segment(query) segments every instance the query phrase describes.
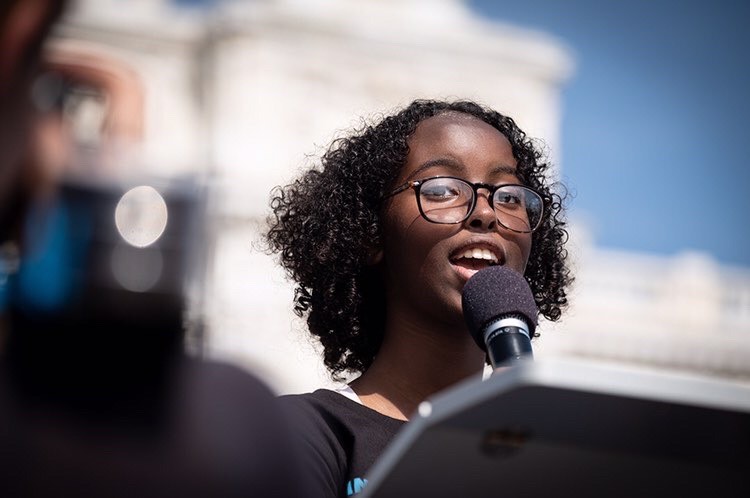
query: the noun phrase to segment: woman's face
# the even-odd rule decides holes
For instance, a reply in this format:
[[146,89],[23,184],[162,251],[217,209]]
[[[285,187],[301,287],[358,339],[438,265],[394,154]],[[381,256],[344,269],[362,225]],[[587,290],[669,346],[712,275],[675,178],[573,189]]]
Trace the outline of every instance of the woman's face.
[[[433,326],[444,324],[452,327],[464,327],[461,304],[461,292],[466,281],[478,270],[492,264],[506,265],[523,274],[530,252],[532,235],[513,232],[498,224],[494,210],[490,207],[487,190],[480,188],[475,208],[467,220],[458,224],[437,224],[427,221],[420,215],[414,190],[408,189],[390,198],[383,210],[383,263],[389,312],[404,313],[412,319],[428,320]],[[409,152],[406,163],[394,185],[398,186],[410,180],[420,180],[436,176],[455,176],[472,183],[478,182],[487,184],[520,183],[516,175],[516,162],[509,142],[504,135],[487,123],[466,114],[446,113],[423,120],[409,139]]]

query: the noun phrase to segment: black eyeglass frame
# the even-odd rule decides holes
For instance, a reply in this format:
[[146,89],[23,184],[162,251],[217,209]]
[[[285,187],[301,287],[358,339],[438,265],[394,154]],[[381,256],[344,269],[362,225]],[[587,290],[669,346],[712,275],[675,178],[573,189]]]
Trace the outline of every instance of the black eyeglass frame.
[[[504,187],[519,187],[529,191],[536,195],[540,199],[541,209],[539,219],[535,227],[527,231],[522,231],[511,228],[502,223],[496,215],[497,222],[506,229],[518,233],[532,233],[538,229],[541,225],[545,210],[544,207],[544,200],[540,194],[527,186],[519,184],[501,184],[495,185],[484,183],[472,183],[462,178],[451,176],[436,176],[423,179],[409,181],[395,188],[383,197],[384,200],[404,191],[411,188],[415,193],[418,208],[421,215],[426,221],[437,224],[459,224],[465,222],[472,214],[476,206],[479,193],[479,189],[484,189],[489,191],[489,195],[488,200],[491,208],[497,213],[494,206],[494,196],[496,191]],[[420,193],[422,186],[425,182],[436,179],[451,179],[460,181],[472,187],[473,191],[473,196],[471,206],[464,217],[460,220],[453,222],[442,222],[429,219],[422,208]]]

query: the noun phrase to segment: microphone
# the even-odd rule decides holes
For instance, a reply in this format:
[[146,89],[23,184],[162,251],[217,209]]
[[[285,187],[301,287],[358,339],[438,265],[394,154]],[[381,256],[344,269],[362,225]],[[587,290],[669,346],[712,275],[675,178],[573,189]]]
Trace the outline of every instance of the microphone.
[[465,285],[462,294],[463,313],[470,333],[477,344],[482,350],[487,352],[490,362],[493,368],[524,359],[533,359],[531,342],[537,322],[538,310],[529,285],[521,274],[507,267],[501,266],[494,266],[478,271]]

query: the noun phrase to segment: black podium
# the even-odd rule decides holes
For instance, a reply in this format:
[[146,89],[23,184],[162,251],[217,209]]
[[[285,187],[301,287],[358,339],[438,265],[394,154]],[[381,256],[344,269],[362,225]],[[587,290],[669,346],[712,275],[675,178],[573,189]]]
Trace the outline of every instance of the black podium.
[[403,429],[370,472],[362,497],[580,497],[750,497],[750,387],[738,383],[615,366],[555,361],[526,363],[483,381],[466,382],[422,404],[419,415]]

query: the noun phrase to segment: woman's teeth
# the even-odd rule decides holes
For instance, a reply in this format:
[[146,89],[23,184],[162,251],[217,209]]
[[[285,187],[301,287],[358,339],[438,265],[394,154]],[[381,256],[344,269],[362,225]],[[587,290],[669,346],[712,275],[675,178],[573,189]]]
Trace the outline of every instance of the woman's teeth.
[[478,259],[485,260],[493,264],[498,264],[498,259],[492,252],[487,249],[473,248],[475,249],[468,249],[456,259]]

